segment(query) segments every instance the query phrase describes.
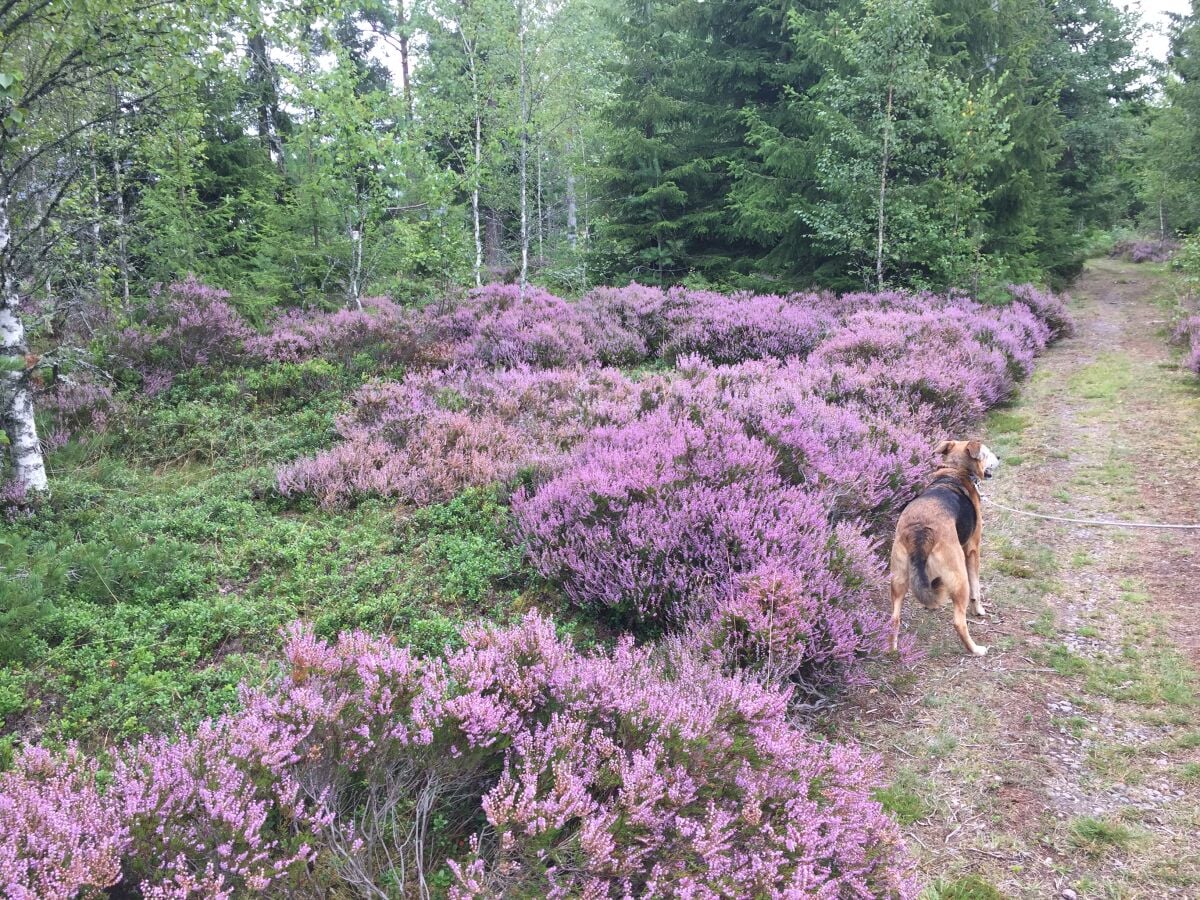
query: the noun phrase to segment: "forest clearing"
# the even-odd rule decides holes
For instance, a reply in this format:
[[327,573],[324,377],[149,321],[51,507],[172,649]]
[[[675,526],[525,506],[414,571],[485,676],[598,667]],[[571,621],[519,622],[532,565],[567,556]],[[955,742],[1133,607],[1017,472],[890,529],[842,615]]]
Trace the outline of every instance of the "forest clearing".
[[1200,565],[1200,14],[1176,3],[913,0],[372,0],[147,2],[12,0],[0,5],[0,887],[6,898],[781,898],[963,900],[1200,897],[1200,626],[1192,593]]

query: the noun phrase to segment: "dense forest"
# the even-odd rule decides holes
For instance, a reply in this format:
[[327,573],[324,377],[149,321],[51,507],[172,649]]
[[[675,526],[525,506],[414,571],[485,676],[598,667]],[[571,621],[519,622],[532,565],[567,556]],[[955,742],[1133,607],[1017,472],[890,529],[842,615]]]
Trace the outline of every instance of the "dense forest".
[[[883,549],[946,438],[975,435],[1029,384],[1040,356],[1074,330],[1067,290],[1091,258],[1108,253],[1169,265],[1187,291],[1200,281],[1200,11],[1171,19],[1167,60],[1144,54],[1145,21],[1115,0],[280,0],[0,0],[0,889],[15,897],[500,897],[915,897],[927,887],[904,843],[905,818],[878,760],[825,716],[854,692],[900,683],[922,654],[910,637],[889,646]],[[1193,370],[1200,370],[1200,316],[1181,317]]]

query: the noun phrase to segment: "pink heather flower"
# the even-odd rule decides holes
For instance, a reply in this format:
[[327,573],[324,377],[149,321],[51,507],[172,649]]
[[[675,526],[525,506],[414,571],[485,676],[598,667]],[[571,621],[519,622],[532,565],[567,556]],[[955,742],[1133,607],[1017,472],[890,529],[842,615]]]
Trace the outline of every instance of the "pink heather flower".
[[103,889],[116,884],[121,878],[120,860],[130,844],[128,829],[120,814],[107,799],[101,797],[96,785],[97,763],[85,759],[73,746],[58,757],[41,748],[27,747],[17,757],[11,770],[0,776],[0,885],[4,885],[5,895],[16,900],[66,900],[86,891]]

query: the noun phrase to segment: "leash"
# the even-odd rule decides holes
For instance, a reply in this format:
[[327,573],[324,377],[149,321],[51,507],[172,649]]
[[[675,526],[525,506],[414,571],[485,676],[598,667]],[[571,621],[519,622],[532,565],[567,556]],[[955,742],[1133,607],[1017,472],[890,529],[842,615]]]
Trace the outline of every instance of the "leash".
[[1173,524],[1067,517],[1043,514],[1017,509],[997,502],[984,495],[980,491],[980,496],[983,501],[994,507],[1019,515],[1045,520],[1092,526],[1107,526],[1116,527],[1184,530],[1200,530],[1200,524]]

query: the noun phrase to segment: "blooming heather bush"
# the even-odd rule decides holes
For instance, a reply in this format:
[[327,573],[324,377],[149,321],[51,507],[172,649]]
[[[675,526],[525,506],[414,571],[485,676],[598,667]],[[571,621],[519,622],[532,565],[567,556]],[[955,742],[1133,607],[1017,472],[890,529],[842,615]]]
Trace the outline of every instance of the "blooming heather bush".
[[679,376],[671,382],[672,402],[687,410],[720,409],[736,417],[749,432],[763,439],[778,455],[780,474],[789,482],[820,490],[831,519],[865,520],[882,530],[888,527],[928,473],[930,438],[915,429],[903,418],[847,400],[842,406],[833,404],[812,393],[807,365],[801,361],[756,361],[730,366],[716,366],[691,356],[680,362]]
[[228,304],[229,291],[210,287],[189,275],[184,281],[176,282],[167,288],[166,296],[158,298],[148,309],[148,324],[152,330],[134,338],[128,346],[132,352],[145,352],[170,371],[178,372],[195,366],[218,365],[238,359],[244,342],[252,333],[240,313]]
[[870,798],[874,764],[852,749],[816,746],[787,721],[787,695],[720,672],[675,642],[655,650],[637,649],[625,638],[609,656],[581,656],[555,638],[548,622],[531,616],[518,630],[469,633],[469,646],[450,665],[480,688],[475,696],[492,699],[504,720],[525,723],[513,736],[499,779],[482,800],[496,846],[455,864],[457,898],[519,895],[557,897],[592,896],[905,896],[913,893],[894,828]]
[[492,284],[476,290],[450,313],[433,319],[432,326],[447,340],[457,345],[454,361],[463,366],[479,365],[498,368],[525,366],[540,368],[577,366],[596,360],[596,353],[586,340],[581,316],[575,306],[534,286],[526,287],[523,300],[518,285]]
[[325,453],[282,467],[277,474],[277,488],[284,497],[310,493],[324,506],[333,506],[366,496],[397,497],[408,503],[423,505],[449,498],[467,488],[511,479],[520,469],[533,461],[534,454],[521,435],[496,416],[472,417],[458,412],[438,410],[421,419],[403,447],[381,439],[352,437]]
[[383,874],[417,880],[442,860],[433,857],[428,824],[436,816],[450,837],[469,834],[481,807],[493,838],[451,864],[456,876],[454,896],[706,895],[720,887],[726,896],[781,896],[824,890],[834,897],[855,890],[874,896],[906,896],[912,889],[896,830],[869,795],[877,780],[874,762],[847,748],[825,748],[812,743],[788,721],[786,695],[717,670],[679,645],[637,649],[626,638],[611,654],[585,655],[556,636],[552,622],[531,613],[518,627],[465,629],[466,646],[443,662],[422,659],[362,633],[342,636],[334,646],[294,629],[287,646],[292,672],[275,693],[248,697],[246,726],[272,764],[302,786],[320,815],[319,839],[341,878],[353,885],[379,885]]
[[13,521],[26,511],[26,507],[30,500],[30,494],[25,484],[11,479],[0,480],[0,515],[7,521]]
[[584,296],[578,303],[587,339],[596,350],[601,361],[607,364],[633,364],[658,355],[670,333],[669,311],[675,303],[682,302],[686,293],[678,289],[669,293],[659,288],[632,283],[624,287],[599,287]]
[[240,719],[236,725],[221,720],[202,723],[194,736],[146,737],[116,765],[110,799],[131,837],[129,875],[140,882],[144,897],[231,897],[242,890],[261,891],[285,878],[293,868],[301,868],[313,855],[307,844],[285,851],[275,833],[279,821],[295,820],[300,811],[297,786],[283,773],[275,773],[240,754]]
[[732,294],[728,295],[705,291],[688,291],[683,299],[673,301],[668,317],[671,328],[662,353],[671,360],[693,352],[719,363],[730,363],[766,357],[782,358],[806,355],[835,322],[824,309],[822,297],[811,295],[795,295],[785,298],[773,295]]
[[1049,340],[1054,341],[1071,336],[1074,332],[1074,326],[1064,300],[1061,296],[1042,290],[1030,284],[1009,285],[1008,291],[1014,303],[1028,307],[1033,313],[1049,330]]
[[108,384],[86,377],[56,378],[51,384],[38,392],[37,407],[40,414],[49,418],[49,425],[43,441],[51,450],[60,447],[75,436],[84,433],[100,434],[105,431],[115,404],[112,388]]
[[930,430],[959,431],[979,420],[986,409],[1006,398],[1013,388],[1005,356],[974,338],[966,324],[935,311],[918,314],[897,312],[864,312],[855,315],[812,353],[808,361],[812,387],[832,402],[856,401],[871,409],[900,411],[924,404],[933,409],[936,420],[928,423]]
[[1190,316],[1183,320],[1176,329],[1175,339],[1184,345],[1187,352],[1185,359],[1185,366],[1195,374],[1200,375],[1200,316]]
[[237,311],[227,302],[230,296],[227,291],[211,288],[190,276],[183,281],[174,283],[148,306],[144,324],[126,329],[118,335],[114,355],[119,362],[148,376],[161,380],[163,373],[174,373],[198,366],[227,364],[240,358],[244,341],[252,335],[252,331]]
[[801,686],[801,696],[817,696],[832,678],[857,677],[857,660],[863,654],[880,652],[886,646],[884,620],[871,609],[870,596],[881,588],[879,567],[862,565],[873,558],[869,546],[859,545],[860,536],[844,523],[839,535],[850,549],[847,569],[859,568],[858,578],[846,578],[855,588],[831,594],[788,567],[771,561],[742,577],[732,598],[715,604],[707,619],[701,619],[692,634],[702,647],[716,651],[732,670],[758,673],[769,683],[791,683]]
[[635,620],[660,625],[683,620],[700,597],[728,597],[738,576],[772,559],[810,577],[812,590],[839,591],[838,576],[829,569],[833,548],[822,497],[786,483],[778,473],[776,455],[765,443],[748,435],[733,417],[714,412],[698,422],[664,408],[623,427],[602,431],[581,447],[570,467],[535,492],[514,498],[513,509],[531,560],[543,575],[557,581],[575,602],[616,607]]
[[1154,262],[1167,262],[1179,247],[1178,242],[1169,239],[1163,240],[1148,238],[1140,238],[1119,241],[1114,244],[1109,253],[1110,257],[1127,259],[1135,263]]
[[286,637],[287,674],[274,689],[243,689],[243,711],[203,724],[194,737],[147,738],[117,762],[109,795],[99,801],[92,767],[73,755],[61,760],[31,749],[0,782],[0,871],[13,897],[67,897],[88,886],[137,885],[147,897],[228,897],[263,891],[325,895],[342,892],[415,894],[449,858],[454,896],[829,896],[912,897],[915,891],[897,828],[871,796],[880,781],[876,761],[853,749],[814,743],[789,719],[788,694],[718,668],[681,640],[639,649],[626,637],[609,653],[584,654],[556,635],[552,622],[532,613],[515,628],[465,628],[463,648],[446,658],[419,658],[385,640],[351,632],[330,644],[295,626]]
[[359,353],[365,353],[385,364],[407,364],[423,359],[429,348],[424,324],[419,316],[404,309],[385,297],[363,299],[361,309],[342,309],[331,312],[319,311],[289,311],[276,318],[265,333],[247,338],[245,346],[250,355],[267,362],[299,362],[319,357],[347,364]]
[[283,496],[314,495],[323,505],[337,505],[364,496],[395,496],[412,503],[424,504],[448,498],[468,487],[509,480],[525,469],[552,470],[564,461],[564,453],[597,427],[632,420],[641,405],[639,389],[617,370],[531,370],[525,367],[493,372],[474,370],[410,374],[402,383],[388,382],[365,385],[353,398],[354,409],[337,423],[343,442],[320,455],[281,468],[276,483]]
[[5,896],[17,900],[62,900],[115,885],[121,878],[120,861],[129,844],[129,832],[118,810],[100,797],[96,784],[97,763],[84,759],[74,747],[58,757],[41,748],[29,747],[18,755],[11,770],[0,775],[0,880]]

